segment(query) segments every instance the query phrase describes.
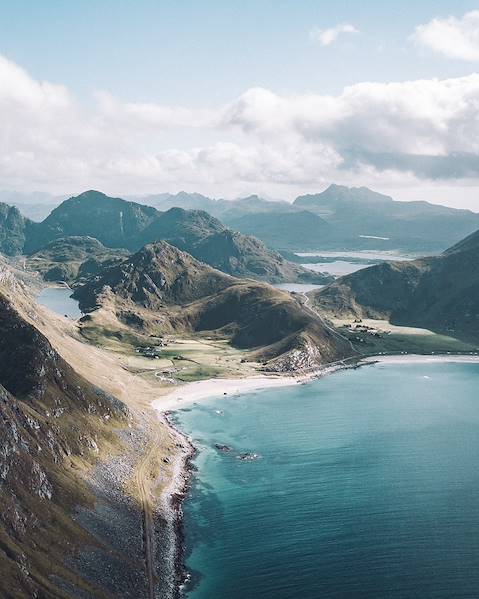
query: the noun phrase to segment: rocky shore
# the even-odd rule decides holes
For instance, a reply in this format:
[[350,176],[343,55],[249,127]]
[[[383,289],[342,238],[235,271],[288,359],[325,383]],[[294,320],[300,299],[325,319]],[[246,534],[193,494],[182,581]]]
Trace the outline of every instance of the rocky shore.
[[[169,485],[163,490],[158,507],[158,517],[162,523],[163,535],[167,535],[167,544],[161,543],[165,547],[159,567],[160,577],[165,581],[171,581],[173,585],[162,585],[162,594],[158,595],[162,599],[180,599],[183,595],[189,576],[185,563],[185,551],[182,504],[188,492],[192,474],[192,462],[196,453],[196,449],[189,438],[176,427],[172,416],[175,410],[191,404],[216,397],[236,395],[274,387],[282,387],[306,383],[344,369],[356,368],[363,364],[355,358],[328,364],[305,373],[294,376],[275,375],[237,379],[214,379],[190,383],[176,389],[164,397],[153,402],[153,406],[159,413],[159,417],[168,427],[171,433],[177,440],[176,446],[178,449],[171,458],[173,462],[173,474]],[[241,459],[252,459],[249,455]]]

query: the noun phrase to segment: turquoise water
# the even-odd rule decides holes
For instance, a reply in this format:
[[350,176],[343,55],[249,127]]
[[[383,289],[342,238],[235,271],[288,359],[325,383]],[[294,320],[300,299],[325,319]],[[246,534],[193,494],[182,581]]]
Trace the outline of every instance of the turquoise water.
[[66,287],[47,287],[41,291],[37,298],[38,303],[59,314],[75,320],[79,318],[82,314],[78,306],[78,301],[71,297],[73,291]]
[[[479,364],[452,363],[412,364],[383,364],[342,372],[313,383],[232,398],[220,399],[177,412],[177,423],[194,438],[199,449],[192,489],[184,507],[187,561],[196,586],[187,594],[190,599],[389,598],[477,598],[479,592]],[[261,456],[255,462],[237,459],[238,452],[253,452]],[[213,443],[231,445],[232,452],[218,452]]]

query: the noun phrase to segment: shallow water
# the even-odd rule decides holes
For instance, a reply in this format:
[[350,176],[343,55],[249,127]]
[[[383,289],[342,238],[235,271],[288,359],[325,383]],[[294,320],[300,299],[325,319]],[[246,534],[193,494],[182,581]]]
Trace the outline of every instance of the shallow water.
[[71,297],[72,290],[66,287],[47,287],[41,291],[37,298],[37,302],[54,312],[63,316],[66,316],[75,320],[81,316],[82,314],[78,306],[78,302]]
[[383,260],[402,261],[414,259],[417,256],[413,254],[410,255],[402,254],[392,251],[375,251],[371,250],[349,251],[329,251],[317,250],[313,252],[295,252],[299,257],[318,256],[344,258],[350,258],[374,260]]
[[[216,400],[177,413],[177,423],[194,438],[199,449],[192,491],[184,507],[189,566],[198,585],[187,596],[194,599],[379,598],[455,598],[478,597],[479,574],[479,363],[412,363],[406,364],[381,364],[336,374],[313,383]],[[238,452],[256,452],[261,458],[248,462],[237,459]],[[218,452],[213,443],[231,445],[232,452]]]
[[371,266],[373,265],[369,263],[365,264],[354,262],[350,262],[346,260],[334,260],[336,261],[321,263],[305,263],[301,266],[316,272],[326,272],[336,276],[343,276]]

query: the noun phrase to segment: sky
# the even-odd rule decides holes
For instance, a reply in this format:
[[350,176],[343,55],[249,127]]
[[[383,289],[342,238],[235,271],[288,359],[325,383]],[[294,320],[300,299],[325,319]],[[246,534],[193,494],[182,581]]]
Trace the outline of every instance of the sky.
[[285,0],[202,1],[182,0],[9,1],[0,0],[0,189],[73,194],[92,188],[120,196],[185,190],[229,198],[255,193],[272,199],[294,199],[298,194],[319,192],[332,182],[352,186],[365,185],[401,200],[421,199],[479,211],[479,2],[427,0],[421,2]]

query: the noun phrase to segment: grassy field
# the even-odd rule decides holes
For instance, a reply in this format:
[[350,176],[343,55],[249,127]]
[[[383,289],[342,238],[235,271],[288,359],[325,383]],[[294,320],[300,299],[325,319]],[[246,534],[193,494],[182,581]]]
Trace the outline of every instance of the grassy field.
[[338,328],[339,332],[350,340],[358,351],[368,356],[383,354],[479,354],[479,345],[469,343],[445,335],[437,334],[429,330],[410,327],[403,327],[392,325],[386,321],[374,320],[364,320],[359,324],[371,327],[380,333],[377,337],[369,332],[350,332],[349,327],[354,323],[344,320],[338,320],[331,323]]

